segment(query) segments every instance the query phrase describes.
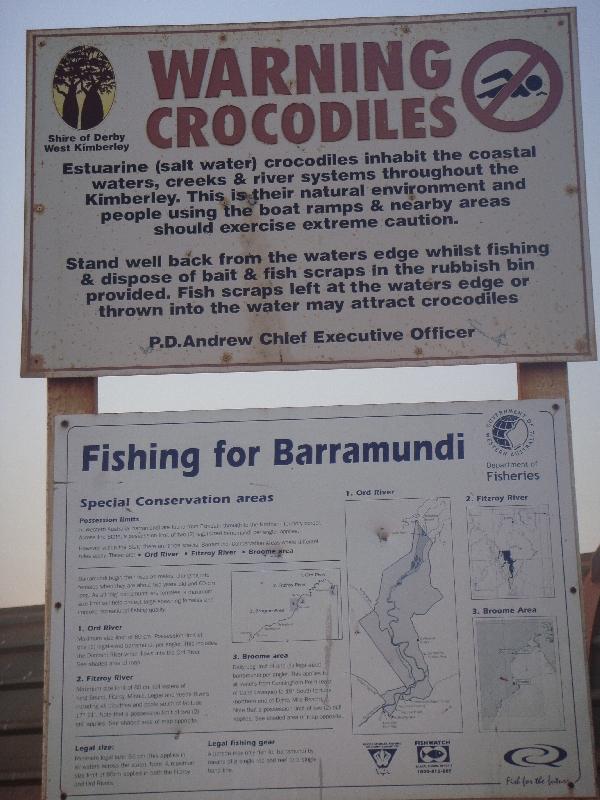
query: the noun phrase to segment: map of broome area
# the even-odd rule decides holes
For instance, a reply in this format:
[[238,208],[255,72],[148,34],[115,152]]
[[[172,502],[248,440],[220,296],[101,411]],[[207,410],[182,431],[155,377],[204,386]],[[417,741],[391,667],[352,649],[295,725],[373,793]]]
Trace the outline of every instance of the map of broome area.
[[476,656],[478,667],[478,695],[480,730],[485,731],[535,731],[558,730],[565,728],[555,620],[547,617],[534,617],[523,619],[475,619]]
[[517,506],[494,506],[469,508],[467,514],[472,599],[478,599],[550,597],[554,595],[549,512],[547,505],[537,507]]
[[340,569],[334,567],[313,569],[281,569],[232,571],[232,642],[267,642],[335,640],[341,638],[341,624]]
[[346,507],[346,525],[348,565],[353,727],[354,733],[417,732],[431,730],[446,732],[462,730],[457,633],[449,500],[445,498],[399,499],[347,502]]

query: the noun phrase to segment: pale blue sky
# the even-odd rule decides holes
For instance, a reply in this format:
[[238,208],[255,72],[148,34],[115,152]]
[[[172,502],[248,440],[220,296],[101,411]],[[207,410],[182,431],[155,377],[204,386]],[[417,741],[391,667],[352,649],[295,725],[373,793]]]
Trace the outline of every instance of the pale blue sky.
[[[433,14],[557,6],[561,3],[511,0],[473,0],[469,2],[421,0],[372,0],[368,5],[360,0],[305,0],[302,4],[285,0],[221,0],[217,3],[183,0],[173,2],[105,0],[63,0],[59,3],[42,0],[0,0],[0,49],[2,126],[0,130],[0,221],[2,232],[0,278],[0,369],[2,376],[0,437],[0,607],[44,602],[45,554],[45,380],[19,379],[22,269],[25,94],[25,29],[40,28],[183,24],[368,16]],[[513,365],[493,366],[213,375],[190,375],[100,379],[100,411],[107,412],[349,403],[412,402],[439,400],[503,399],[516,397],[516,369]],[[600,472],[598,401],[600,394],[600,369],[597,362],[570,365],[569,370],[581,550],[594,550],[599,542],[600,494],[598,483]],[[600,1],[578,0],[578,16],[591,247],[596,299],[600,298],[600,242],[594,222],[600,213],[598,131],[600,123],[600,59],[597,41],[600,24]]]

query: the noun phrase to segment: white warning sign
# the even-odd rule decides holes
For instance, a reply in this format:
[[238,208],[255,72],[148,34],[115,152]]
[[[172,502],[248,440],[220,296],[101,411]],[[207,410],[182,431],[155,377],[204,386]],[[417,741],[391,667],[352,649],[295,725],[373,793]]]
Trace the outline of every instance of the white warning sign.
[[23,355],[24,375],[73,375],[206,370],[210,371],[589,359],[595,354],[589,268],[574,10],[554,9],[438,17],[369,19],[184,28],[35,31],[29,38],[28,190]]

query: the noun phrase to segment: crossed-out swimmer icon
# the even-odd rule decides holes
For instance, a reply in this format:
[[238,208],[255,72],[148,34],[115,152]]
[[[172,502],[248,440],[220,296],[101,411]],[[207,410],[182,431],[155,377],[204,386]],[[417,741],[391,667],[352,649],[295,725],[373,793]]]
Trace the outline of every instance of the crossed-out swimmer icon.
[[[541,90],[543,83],[542,78],[535,74],[531,74],[512,92],[511,97],[527,97],[534,93],[538,96],[547,94],[547,92]],[[481,82],[484,84],[499,80],[503,82],[477,95],[478,100],[485,97],[494,98],[501,90],[506,83],[512,78],[514,73],[509,69],[503,69],[483,78]]]

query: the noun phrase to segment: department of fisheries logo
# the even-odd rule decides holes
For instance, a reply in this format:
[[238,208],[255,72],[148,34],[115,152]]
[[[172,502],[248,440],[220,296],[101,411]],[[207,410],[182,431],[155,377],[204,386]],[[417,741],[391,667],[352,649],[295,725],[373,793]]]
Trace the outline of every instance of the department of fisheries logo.
[[560,747],[552,745],[540,744],[512,749],[504,754],[504,760],[513,766],[522,767],[532,767],[543,766],[558,767],[561,762],[567,757],[567,751]]
[[510,457],[518,456],[530,447],[534,440],[534,428],[532,419],[519,409],[508,408],[495,413],[488,422],[486,435],[488,443],[497,453]]
[[369,745],[365,745],[372,759],[378,774],[382,775],[389,774],[389,767],[399,747],[399,743],[374,743]]
[[104,53],[92,45],[80,45],[67,52],[61,59],[56,68],[53,79],[53,98],[55,107],[59,115],[66,124],[75,130],[86,130],[96,127],[106,118],[114,101],[116,86],[114,69]]

